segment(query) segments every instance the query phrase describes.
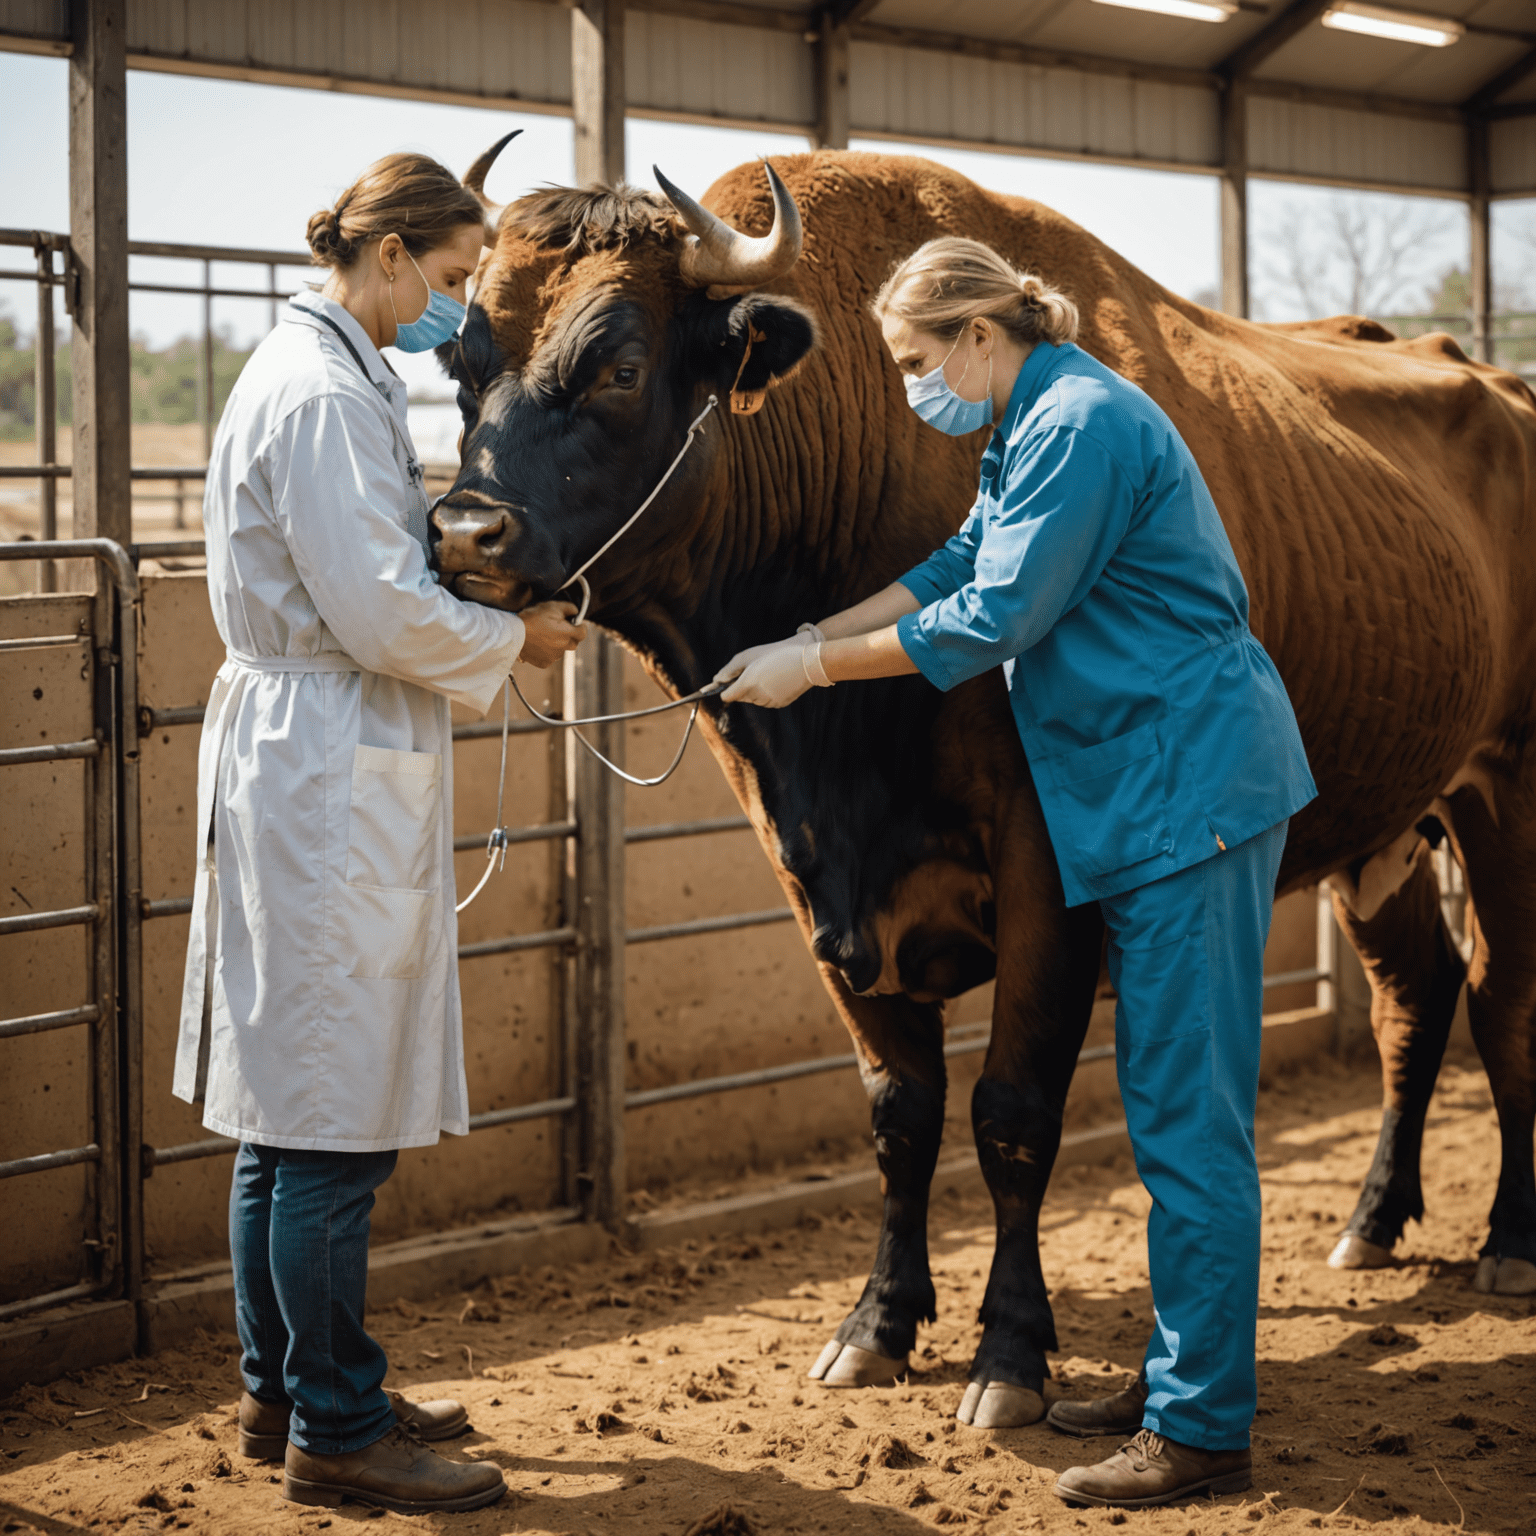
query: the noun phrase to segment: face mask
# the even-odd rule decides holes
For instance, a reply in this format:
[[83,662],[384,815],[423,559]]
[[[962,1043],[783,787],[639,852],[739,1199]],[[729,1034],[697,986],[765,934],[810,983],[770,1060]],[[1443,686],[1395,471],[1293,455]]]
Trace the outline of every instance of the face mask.
[[944,377],[944,367],[958,345],[958,338],[939,367],[919,378],[908,374],[904,380],[908,403],[917,415],[928,424],[949,435],[962,436],[992,423],[993,405],[991,395],[992,361],[989,356],[986,392],[980,400],[970,401],[959,396]]
[[[402,324],[395,313],[397,332],[394,345],[408,354],[428,351],[446,341],[458,331],[466,316],[466,307],[448,295],[431,288],[428,283],[428,304],[423,314],[414,321]],[[417,272],[426,280],[415,260],[406,252]],[[394,295],[392,282],[390,288],[391,307],[394,312]]]

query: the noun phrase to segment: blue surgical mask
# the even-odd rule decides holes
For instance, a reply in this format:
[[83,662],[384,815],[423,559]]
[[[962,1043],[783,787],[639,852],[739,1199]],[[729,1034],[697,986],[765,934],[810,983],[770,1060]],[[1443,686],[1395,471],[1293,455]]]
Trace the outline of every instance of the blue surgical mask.
[[[448,340],[459,330],[466,316],[466,307],[448,295],[434,289],[428,284],[428,304],[423,314],[414,321],[402,324],[395,315],[397,329],[394,345],[402,351],[409,353],[426,352]],[[414,259],[406,252],[425,284],[426,280]],[[393,283],[390,287],[391,306],[394,311]]]
[[949,435],[962,436],[992,423],[994,406],[991,395],[992,361],[989,356],[987,385],[983,397],[976,401],[967,400],[958,395],[945,378],[943,369],[959,342],[959,336],[939,367],[920,377],[906,375],[904,382],[909,405],[924,422]]

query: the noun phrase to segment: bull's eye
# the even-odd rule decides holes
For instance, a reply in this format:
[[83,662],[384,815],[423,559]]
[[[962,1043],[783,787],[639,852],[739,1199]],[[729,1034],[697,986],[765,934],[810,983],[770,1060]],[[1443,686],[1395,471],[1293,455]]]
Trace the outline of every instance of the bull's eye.
[[635,388],[639,381],[640,371],[636,366],[626,365],[616,369],[612,377],[612,382],[615,387],[627,390]]

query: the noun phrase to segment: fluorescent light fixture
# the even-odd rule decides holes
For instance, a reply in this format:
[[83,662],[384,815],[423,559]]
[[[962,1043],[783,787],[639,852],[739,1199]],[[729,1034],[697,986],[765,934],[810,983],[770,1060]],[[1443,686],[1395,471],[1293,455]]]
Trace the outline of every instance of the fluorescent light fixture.
[[1214,23],[1224,22],[1239,9],[1237,4],[1222,0],[1096,0],[1096,3],[1171,16],[1183,19]]
[[1322,16],[1322,25],[1337,30],[1428,47],[1443,47],[1455,44],[1464,34],[1465,28],[1460,21],[1411,11],[1404,11],[1349,0],[1345,0]]

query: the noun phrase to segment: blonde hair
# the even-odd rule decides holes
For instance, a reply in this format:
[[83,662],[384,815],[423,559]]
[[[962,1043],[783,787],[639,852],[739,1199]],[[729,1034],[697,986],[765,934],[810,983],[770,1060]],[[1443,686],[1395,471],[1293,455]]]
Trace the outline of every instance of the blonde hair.
[[340,268],[350,267],[365,245],[396,232],[411,256],[418,257],[448,241],[462,225],[483,224],[484,212],[476,196],[438,162],[420,153],[395,153],[375,162],[342,194],[333,208],[318,211],[308,220],[307,239],[314,264]]
[[1044,341],[1056,346],[1074,340],[1078,327],[1078,309],[1070,299],[1035,275],[1018,270],[994,249],[978,241],[957,237],[943,237],[928,241],[894,267],[870,306],[878,320],[890,313],[946,342],[955,340],[971,319],[984,318],[994,321],[1018,342],[1029,345]]

